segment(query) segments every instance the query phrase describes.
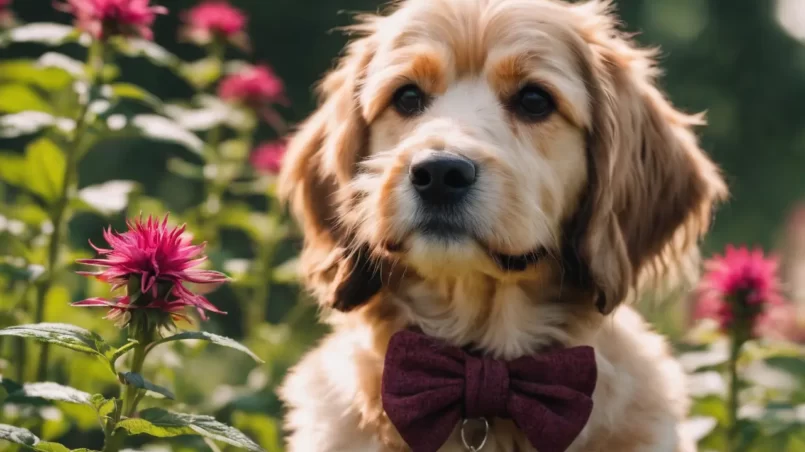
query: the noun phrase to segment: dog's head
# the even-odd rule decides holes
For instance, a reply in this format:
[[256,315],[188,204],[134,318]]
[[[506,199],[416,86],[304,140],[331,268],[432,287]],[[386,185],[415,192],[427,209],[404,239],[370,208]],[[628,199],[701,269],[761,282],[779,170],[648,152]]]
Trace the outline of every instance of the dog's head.
[[727,193],[717,168],[700,149],[691,130],[700,120],[676,111],[655,86],[652,52],[636,48],[617,28],[604,3],[569,4],[548,0],[407,0],[387,16],[367,18],[337,68],[321,83],[322,104],[292,139],[280,182],[304,228],[303,272],[321,300],[343,311],[362,305],[382,290],[389,268],[403,266],[425,279],[477,275],[505,280],[534,277],[533,267],[543,258],[556,259],[591,290],[590,305],[607,314],[622,301],[646,269],[661,267],[692,248],[708,225],[713,203]]

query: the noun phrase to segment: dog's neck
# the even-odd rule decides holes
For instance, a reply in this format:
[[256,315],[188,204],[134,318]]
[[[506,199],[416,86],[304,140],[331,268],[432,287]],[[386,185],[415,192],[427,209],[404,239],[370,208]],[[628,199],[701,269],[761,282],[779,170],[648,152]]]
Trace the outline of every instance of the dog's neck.
[[424,278],[418,275],[407,276],[387,296],[389,302],[395,304],[408,324],[420,328],[425,334],[442,339],[456,346],[476,348],[497,358],[511,359],[537,352],[557,344],[572,345],[586,342],[585,334],[590,334],[601,317],[594,308],[588,294],[575,288],[563,285],[560,277],[546,268],[542,268],[521,279],[502,280],[478,273],[457,277]]

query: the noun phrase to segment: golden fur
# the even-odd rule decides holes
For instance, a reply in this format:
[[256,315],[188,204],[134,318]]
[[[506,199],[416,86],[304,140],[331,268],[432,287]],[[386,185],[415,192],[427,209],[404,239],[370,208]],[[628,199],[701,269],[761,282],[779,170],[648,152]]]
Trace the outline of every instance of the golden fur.
[[[538,352],[549,344],[590,345],[596,349],[599,372],[592,417],[571,451],[694,451],[679,430],[687,408],[683,373],[671,356],[663,339],[650,331],[636,312],[622,304],[647,280],[663,281],[696,255],[696,241],[707,229],[713,203],[727,195],[719,171],[699,147],[691,129],[702,120],[677,111],[654,85],[653,52],[639,49],[619,30],[606,2],[571,4],[549,0],[409,0],[399,2],[388,15],[368,17],[352,30],[357,34],[336,69],[321,83],[322,103],[291,141],[280,184],[306,234],[301,266],[308,285],[335,330],[289,374],[280,393],[288,408],[286,422],[290,452],[359,451],[406,451],[406,447],[382,411],[380,385],[385,348],[392,333],[409,325],[460,346],[469,345],[506,359]],[[414,154],[446,150],[462,153],[482,167],[471,203],[472,220],[466,225],[473,239],[433,240],[416,231],[417,204],[406,175]],[[538,124],[519,121],[504,105],[526,83],[538,83],[555,97],[557,112]],[[423,114],[405,119],[389,106],[394,91],[413,82],[434,99]],[[495,419],[485,452],[533,450],[511,422]],[[542,247],[547,255],[516,271],[502,267],[492,255],[525,255]],[[464,450],[455,436],[444,446],[443,451]]]

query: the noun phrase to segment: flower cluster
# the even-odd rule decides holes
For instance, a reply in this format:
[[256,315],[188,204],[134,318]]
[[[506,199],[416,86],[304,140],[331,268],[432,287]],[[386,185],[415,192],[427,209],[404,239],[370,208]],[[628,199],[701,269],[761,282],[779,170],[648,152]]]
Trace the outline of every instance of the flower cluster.
[[286,144],[280,141],[261,143],[252,153],[250,157],[250,161],[253,168],[259,172],[269,174],[277,174],[280,170],[283,158],[286,151]]
[[180,33],[183,38],[200,45],[206,45],[217,39],[224,40],[244,50],[249,50],[249,39],[245,32],[247,21],[246,15],[238,9],[232,6],[228,2],[220,0],[211,0],[200,4],[185,13],[183,17],[186,25]]
[[147,39],[154,38],[151,28],[157,14],[167,14],[167,9],[163,7],[150,5],[150,0],[64,0],[67,2],[59,5],[63,11],[73,14],[76,19],[76,26],[91,35],[96,39],[106,39],[112,36],[120,35],[125,36],[137,36]]
[[77,261],[82,264],[98,266],[104,268],[96,272],[80,272],[112,285],[112,291],[126,287],[128,293],[111,301],[100,298],[92,298],[75,303],[76,306],[111,306],[108,318],[116,320],[119,326],[128,326],[132,319],[132,311],[144,310],[153,315],[157,315],[156,323],[170,326],[172,320],[188,319],[183,313],[187,307],[195,308],[202,319],[206,319],[205,311],[222,313],[204,297],[187,289],[185,283],[206,284],[221,284],[228,278],[220,272],[194,268],[207,259],[202,254],[205,245],[193,245],[190,238],[186,235],[184,226],[172,228],[168,226],[168,215],[162,221],[149,217],[145,222],[140,219],[128,222],[129,230],[123,233],[112,232],[111,228],[104,231],[104,237],[111,248],[106,249],[90,244],[102,257]]
[[218,92],[219,96],[224,100],[235,103],[239,103],[254,108],[258,108],[264,105],[283,101],[284,86],[281,80],[268,65],[257,65],[231,75],[222,80]]
[[766,321],[769,309],[783,304],[779,279],[777,274],[778,262],[775,257],[766,257],[762,251],[728,246],[723,256],[717,255],[705,263],[706,273],[702,279],[695,314],[696,318],[708,318],[716,320],[723,330],[728,330],[738,324],[745,325],[750,335],[756,333],[758,327]]

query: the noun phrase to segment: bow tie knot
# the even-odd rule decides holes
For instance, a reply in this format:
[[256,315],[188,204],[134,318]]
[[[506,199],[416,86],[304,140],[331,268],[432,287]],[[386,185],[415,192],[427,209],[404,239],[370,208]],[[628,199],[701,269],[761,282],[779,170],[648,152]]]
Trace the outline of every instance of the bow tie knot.
[[478,357],[467,355],[465,363],[465,371],[464,406],[466,418],[508,418],[507,405],[509,389],[509,372],[505,362],[487,357]]

